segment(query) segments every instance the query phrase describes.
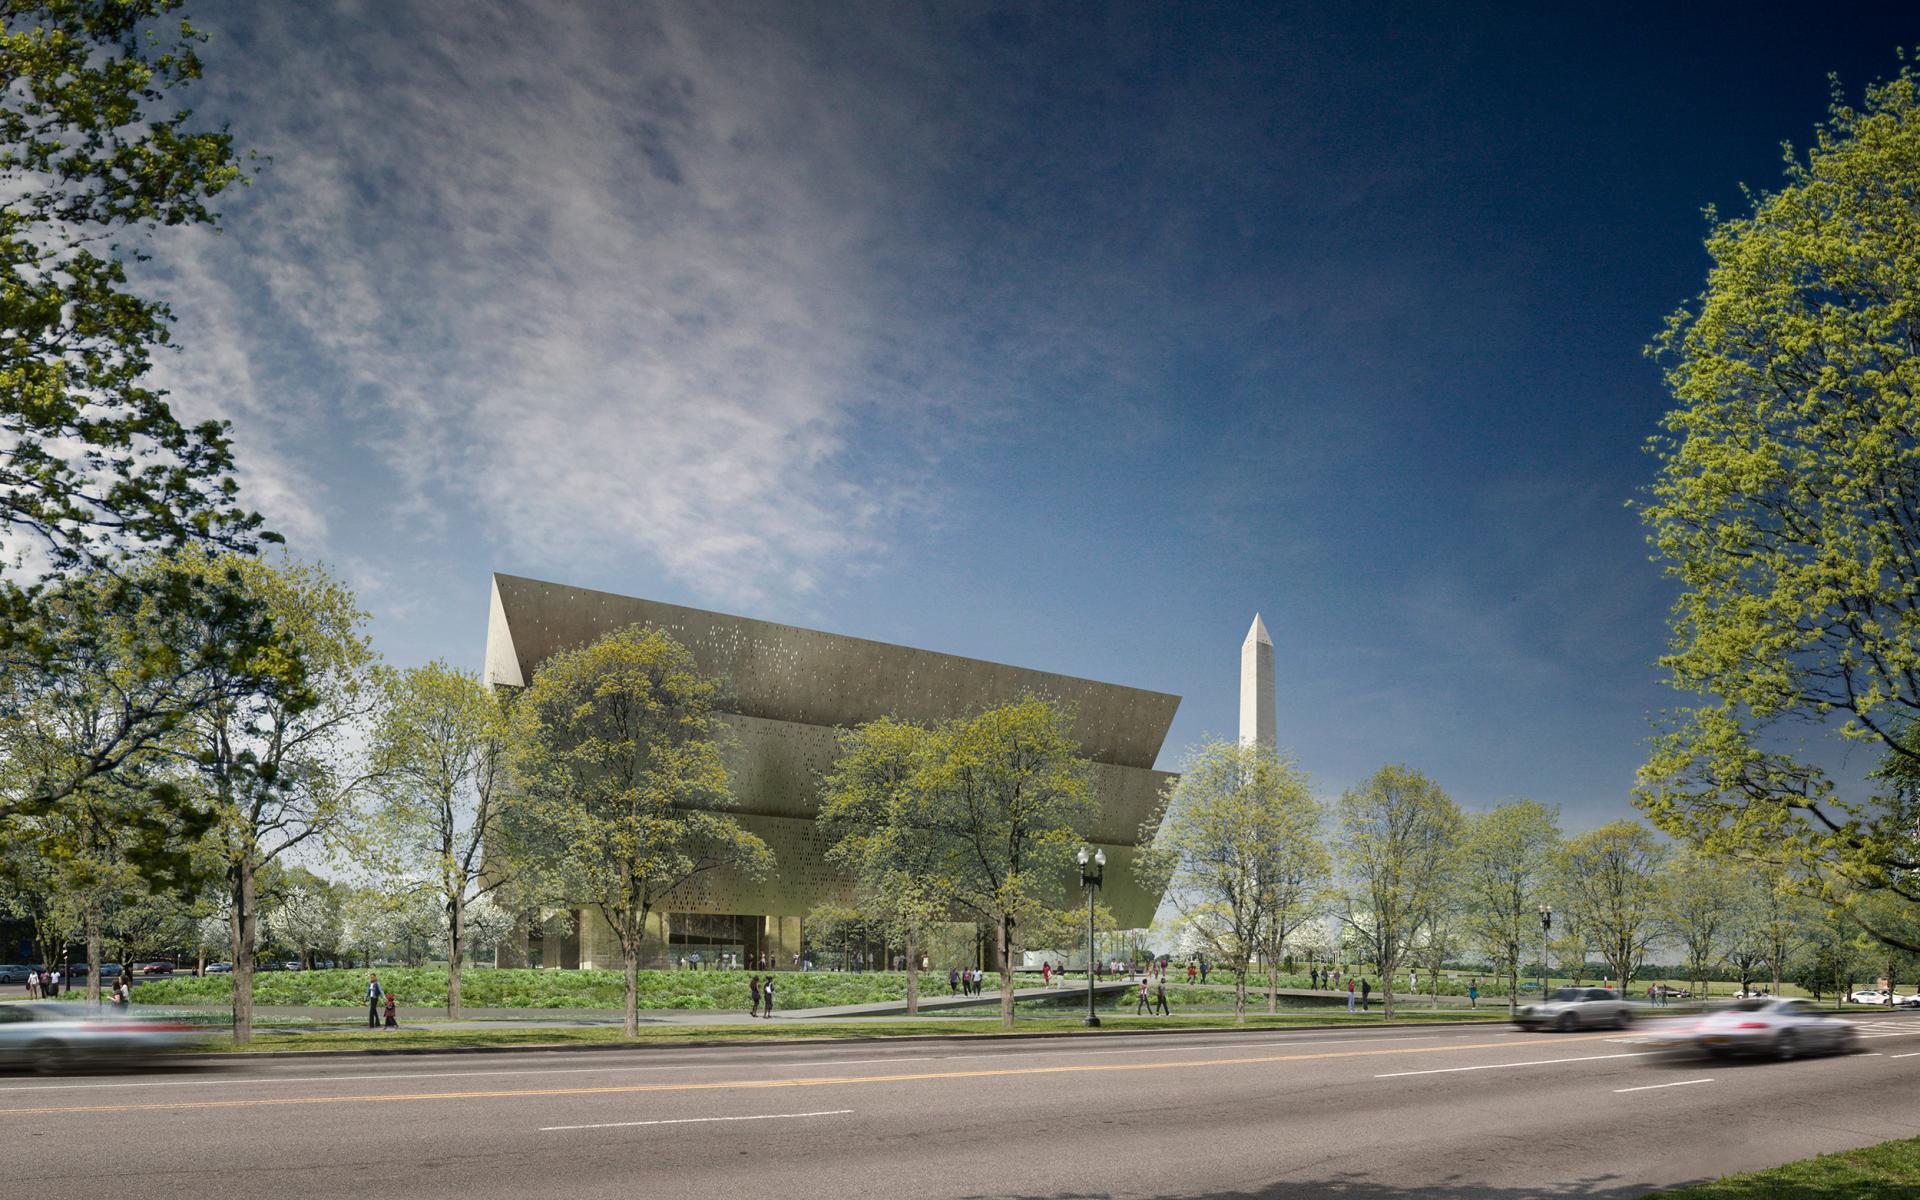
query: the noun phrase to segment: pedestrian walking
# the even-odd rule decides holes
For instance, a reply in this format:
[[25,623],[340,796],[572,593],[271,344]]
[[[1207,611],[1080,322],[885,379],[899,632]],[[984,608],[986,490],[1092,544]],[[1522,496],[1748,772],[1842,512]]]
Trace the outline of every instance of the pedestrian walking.
[[1417,968],[1409,970],[1409,990],[1411,994],[1417,995],[1419,989]]
[[388,991],[385,996],[384,1007],[384,1027],[390,1029],[397,1028],[397,1000],[392,992]]
[[1310,969],[1310,988],[1314,990],[1318,990],[1320,983],[1319,973],[1316,966]]
[[959,981],[959,973],[957,967],[950,968],[948,977],[949,989],[949,995],[957,994]]
[[1159,980],[1156,991],[1156,998],[1155,1015],[1170,1015],[1170,1010],[1166,996],[1166,981],[1164,973]]
[[1043,978],[1043,986],[1051,987],[1051,972],[1052,970],[1050,962],[1043,962],[1042,972]]
[[1350,1014],[1356,1011],[1356,995],[1353,981],[1350,978],[1347,982],[1347,1010]]
[[1200,962],[1200,982],[1205,986],[1211,965],[1208,961],[1202,958]]
[[26,993],[28,999],[38,999],[40,995],[40,976],[37,969],[30,969],[26,981]]
[[763,1016],[770,1019],[774,1014],[775,978],[769,974],[763,984]]
[[761,980],[757,974],[750,978],[750,996],[751,1002],[750,1017],[759,1017],[762,997],[762,991]]
[[382,996],[382,988],[378,981],[376,973],[370,973],[365,993],[368,1006],[368,1028],[379,1028],[379,1009]]
[[1197,968],[1195,963],[1191,959],[1187,965],[1187,981],[1191,987],[1195,982],[1197,977]]
[[1136,1015],[1142,1015],[1147,1009],[1149,1005],[1149,980],[1148,976],[1143,976],[1140,983]]
[[1362,1009],[1363,1013],[1369,1010],[1371,985],[1369,980],[1362,978],[1360,982]]
[[1469,992],[1470,1008],[1477,1008],[1477,1000],[1479,992],[1477,982],[1477,978],[1470,983]]

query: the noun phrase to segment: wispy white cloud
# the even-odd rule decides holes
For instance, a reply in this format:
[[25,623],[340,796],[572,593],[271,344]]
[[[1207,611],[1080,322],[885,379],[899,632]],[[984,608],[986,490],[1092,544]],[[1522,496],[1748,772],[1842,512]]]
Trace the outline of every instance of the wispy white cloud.
[[916,445],[894,446],[898,472],[853,468],[849,445],[871,423],[912,431],[940,401],[907,393],[878,406],[874,360],[901,337],[863,265],[887,208],[888,172],[856,83],[837,86],[775,32],[707,10],[427,2],[391,7],[292,8],[214,12],[213,110],[233,113],[238,134],[273,156],[256,185],[231,205],[228,233],[191,242],[168,276],[193,354],[171,379],[186,408],[234,415],[253,500],[289,533],[327,545],[330,509],[361,465],[339,447],[349,439],[398,480],[397,522],[432,536],[449,517],[483,525],[502,550],[527,558],[648,559],[708,596],[803,592],[879,551],[902,507],[917,504]]

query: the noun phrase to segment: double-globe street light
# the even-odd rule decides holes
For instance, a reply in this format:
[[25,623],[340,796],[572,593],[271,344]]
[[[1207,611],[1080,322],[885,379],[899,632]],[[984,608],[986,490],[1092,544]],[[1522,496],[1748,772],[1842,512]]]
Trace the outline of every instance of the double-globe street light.
[[1095,1010],[1095,896],[1102,883],[1106,859],[1103,850],[1088,851],[1084,846],[1077,855],[1083,885],[1087,889],[1088,911],[1087,1015],[1084,1023],[1089,1027],[1099,1027],[1100,1021]]
[[1541,989],[1543,1000],[1547,992],[1549,968],[1548,959],[1549,936],[1552,923],[1553,910],[1550,905],[1542,904],[1536,908],[1541,920],[1543,945]]

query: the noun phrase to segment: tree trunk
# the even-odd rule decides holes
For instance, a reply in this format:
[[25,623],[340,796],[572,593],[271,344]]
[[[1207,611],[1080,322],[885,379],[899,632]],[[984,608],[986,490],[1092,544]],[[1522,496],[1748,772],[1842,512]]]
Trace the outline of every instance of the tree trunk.
[[1235,1024],[1244,1026],[1246,1018],[1246,980],[1248,965],[1244,962],[1238,962],[1235,968]]
[[1003,1028],[1012,1028],[1014,1024],[1014,992],[1012,914],[1003,914],[999,923],[999,934],[1001,957],[1000,971],[1001,981],[1001,1021]]
[[917,1015],[919,1002],[919,966],[917,940],[914,932],[909,931],[905,937],[906,959],[907,1015],[912,1016]]
[[449,906],[449,967],[447,1011],[450,1019],[459,1019],[461,1012],[461,971],[464,948],[464,895],[462,890],[453,893]]
[[1509,996],[1509,1012],[1510,1018],[1517,1015],[1518,1001],[1519,952],[1517,948],[1510,959]]
[[86,907],[84,919],[89,977],[87,992],[87,1003],[97,1007],[100,1001],[100,989],[102,946],[101,920],[98,902],[90,900]]
[[624,1036],[630,1039],[636,1038],[638,1031],[638,976],[641,938],[644,934],[645,910],[641,909],[637,923],[632,912],[622,913],[616,927],[622,946],[624,979],[623,1020]]
[[1277,1015],[1277,973],[1274,959],[1270,956],[1267,965],[1267,1010],[1269,1015]]
[[255,875],[250,856],[245,855],[233,866],[232,908],[230,922],[233,955],[231,976],[233,1037],[236,1045],[250,1044],[252,1031],[252,991],[254,967],[254,946],[257,917],[255,910]]

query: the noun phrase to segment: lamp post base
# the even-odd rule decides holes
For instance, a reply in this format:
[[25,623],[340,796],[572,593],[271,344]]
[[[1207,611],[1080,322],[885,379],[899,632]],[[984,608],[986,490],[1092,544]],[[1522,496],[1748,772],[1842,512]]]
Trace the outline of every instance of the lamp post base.
[[1093,1015],[1089,1015],[1084,1020],[1084,1024],[1088,1027],[1099,1027],[1101,1024],[1100,1017]]

